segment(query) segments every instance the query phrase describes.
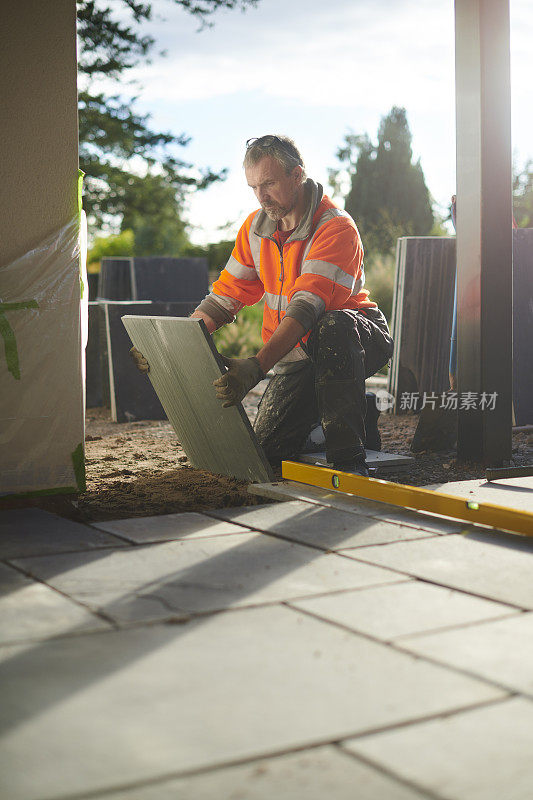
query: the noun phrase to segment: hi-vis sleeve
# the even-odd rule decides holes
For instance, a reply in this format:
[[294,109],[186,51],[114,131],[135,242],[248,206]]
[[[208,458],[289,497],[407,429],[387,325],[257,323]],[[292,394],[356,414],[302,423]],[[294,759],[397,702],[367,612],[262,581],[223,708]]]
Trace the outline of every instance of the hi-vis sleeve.
[[288,299],[301,297],[309,300],[309,295],[317,297],[317,304],[323,305],[325,311],[348,307],[352,299],[365,300],[369,293],[364,290],[363,249],[357,229],[348,216],[340,215],[329,219],[320,225],[306,248],[299,275],[296,279],[289,295]]
[[233,300],[240,308],[244,305],[253,305],[261,299],[264,293],[264,287],[255,267],[249,240],[251,223],[257,212],[253,212],[246,220],[239,231],[233,251],[225,267],[217,281],[213,285],[213,292],[215,296]]

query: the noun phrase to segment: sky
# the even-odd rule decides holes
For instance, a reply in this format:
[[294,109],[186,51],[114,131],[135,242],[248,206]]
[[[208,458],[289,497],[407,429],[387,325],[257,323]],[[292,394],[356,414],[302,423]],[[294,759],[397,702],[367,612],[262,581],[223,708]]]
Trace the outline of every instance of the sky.
[[[420,160],[436,210],[445,213],[455,182],[454,0],[263,0],[246,11],[221,11],[212,16],[213,27],[198,32],[198,22],[170,0],[153,0],[154,19],[142,29],[156,39],[152,63],[130,70],[129,77],[138,80],[142,88],[123,84],[123,95],[137,94],[136,110],[151,114],[152,128],[190,135],[190,145],[179,149],[179,156],[197,166],[228,170],[228,179],[194,195],[188,209],[192,241],[202,244],[232,237],[247,214],[258,206],[244,176],[242,165],[246,139],[268,133],[291,135],[302,153],[309,176],[328,187],[328,168],[339,167],[335,154],[347,132],[367,133],[375,140],[380,120],[394,106],[405,106],[413,139],[414,160]],[[533,0],[511,0],[511,64],[513,153],[518,165],[533,157],[533,106],[531,95],[533,20]],[[118,10],[124,5],[112,0]],[[156,54],[165,49],[166,57]]]

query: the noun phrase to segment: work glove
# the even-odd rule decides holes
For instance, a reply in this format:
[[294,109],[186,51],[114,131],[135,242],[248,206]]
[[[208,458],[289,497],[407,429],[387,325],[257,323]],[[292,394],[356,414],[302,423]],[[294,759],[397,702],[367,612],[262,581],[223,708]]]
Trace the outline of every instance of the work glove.
[[224,363],[228,370],[225,374],[213,382],[216,390],[217,399],[221,400],[223,408],[227,408],[236,404],[242,400],[245,396],[258,382],[266,377],[256,357],[244,359],[232,359],[222,356]]
[[138,370],[143,373],[148,373],[150,369],[148,361],[138,349],[134,347],[132,347],[129,352]]

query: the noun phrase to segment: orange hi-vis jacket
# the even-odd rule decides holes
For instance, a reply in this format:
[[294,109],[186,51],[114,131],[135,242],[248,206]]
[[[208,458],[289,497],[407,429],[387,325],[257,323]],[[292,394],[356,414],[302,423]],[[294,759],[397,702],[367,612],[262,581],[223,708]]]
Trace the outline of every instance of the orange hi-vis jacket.
[[324,311],[376,307],[375,303],[368,299],[368,291],[364,289],[363,249],[357,228],[352,218],[344,211],[337,208],[327,196],[322,196],[322,187],[308,179],[305,185],[307,204],[306,211],[300,223],[282,246],[275,240],[276,224],[261,210],[256,210],[249,215],[239,231],[231,257],[219,278],[213,285],[212,297],[234,316],[244,305],[254,305],[264,296],[265,301],[262,331],[263,342],[267,341],[286,314],[301,319],[298,309],[306,308],[305,317],[316,321]]

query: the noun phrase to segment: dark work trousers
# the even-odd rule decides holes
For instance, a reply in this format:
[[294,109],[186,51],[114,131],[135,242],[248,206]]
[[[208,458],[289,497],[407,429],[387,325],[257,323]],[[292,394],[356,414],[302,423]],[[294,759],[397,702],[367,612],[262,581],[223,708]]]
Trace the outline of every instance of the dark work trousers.
[[327,461],[331,463],[345,463],[364,453],[366,401],[365,394],[365,379],[374,374],[391,359],[393,343],[385,318],[380,309],[373,308],[363,311],[342,310],[326,312],[313,328],[304,348],[309,357],[295,372],[275,375],[270,381],[260,403],[254,429],[271,465],[278,466],[281,460],[296,456],[302,449],[308,435],[317,422],[321,421],[325,436]]

